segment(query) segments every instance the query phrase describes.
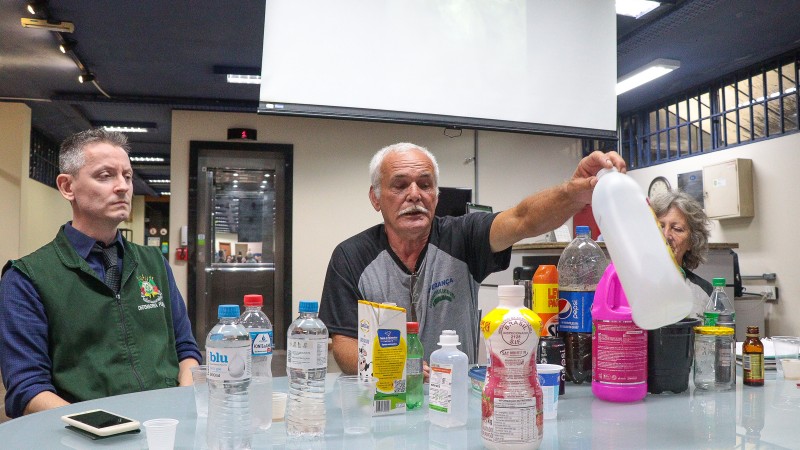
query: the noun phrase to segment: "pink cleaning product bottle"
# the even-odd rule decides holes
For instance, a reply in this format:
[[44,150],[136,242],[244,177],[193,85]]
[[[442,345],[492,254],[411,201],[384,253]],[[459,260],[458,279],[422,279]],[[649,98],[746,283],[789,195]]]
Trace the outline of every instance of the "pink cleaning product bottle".
[[633,321],[631,310],[613,263],[610,263],[606,269],[597,286],[595,297],[591,310],[593,323],[592,340],[592,392],[598,399],[614,402],[635,402],[643,399],[647,392],[647,332],[637,326]]

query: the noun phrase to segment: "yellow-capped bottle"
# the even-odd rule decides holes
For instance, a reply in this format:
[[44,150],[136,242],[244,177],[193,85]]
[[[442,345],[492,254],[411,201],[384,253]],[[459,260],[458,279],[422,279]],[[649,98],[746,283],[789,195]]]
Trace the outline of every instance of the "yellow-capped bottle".
[[536,449],[541,443],[543,432],[543,399],[536,368],[536,353],[542,321],[537,314],[524,306],[525,288],[519,285],[498,286],[498,306],[481,319],[480,328],[485,341],[490,363],[488,367],[482,395],[482,435],[484,446],[490,449]]

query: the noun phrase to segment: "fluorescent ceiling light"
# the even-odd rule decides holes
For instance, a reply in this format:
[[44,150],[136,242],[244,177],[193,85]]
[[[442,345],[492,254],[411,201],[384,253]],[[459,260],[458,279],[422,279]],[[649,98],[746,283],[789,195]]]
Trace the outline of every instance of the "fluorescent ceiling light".
[[130,156],[130,161],[133,162],[164,162],[166,158],[160,157],[159,157],[137,156]]
[[161,192],[160,195],[170,196],[171,194],[171,192],[167,191],[165,192]]
[[616,8],[616,14],[633,17],[637,19],[652,11],[660,5],[660,2],[656,1],[642,0],[616,0],[615,4]]
[[168,184],[170,183],[170,179],[151,179],[147,181],[148,183],[159,184]]
[[144,133],[148,132],[148,128],[139,127],[135,127],[113,126],[104,126],[103,128],[107,131],[113,131],[127,133]]
[[232,74],[227,74],[227,82],[235,84],[261,84],[261,75],[254,75]]
[[659,58],[640,68],[635,70],[619,79],[616,88],[616,94],[619,95],[669,73],[674,70],[680,67],[680,61],[668,59]]
[[152,122],[103,121],[91,121],[93,127],[101,127],[107,131],[113,131],[127,133],[144,133],[157,128],[157,124]]

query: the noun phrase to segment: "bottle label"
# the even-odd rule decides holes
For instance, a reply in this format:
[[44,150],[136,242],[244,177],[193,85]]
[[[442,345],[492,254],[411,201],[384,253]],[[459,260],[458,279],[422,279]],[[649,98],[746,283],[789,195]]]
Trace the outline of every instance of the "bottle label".
[[607,384],[623,384],[627,385],[645,383],[647,379],[647,333],[630,321],[610,321],[596,320],[592,337],[592,347],[593,361],[592,374],[593,382],[595,381]]
[[558,330],[562,332],[574,332],[591,333],[592,329],[592,324],[591,309],[595,293],[594,291],[559,291],[560,298],[559,303],[560,309],[558,317]]
[[717,321],[719,317],[719,312],[711,312],[707,311],[705,312],[704,313],[704,326],[715,326],[717,325]]
[[408,358],[406,362],[406,376],[418,375],[423,374],[423,364],[421,358]]
[[237,347],[215,348],[207,348],[206,354],[207,370],[207,377],[212,380],[217,381],[245,381],[251,379],[251,359],[250,348],[248,344],[244,343],[245,345]]
[[761,353],[744,353],[742,358],[743,366],[743,378],[745,383],[751,383],[755,382],[760,383],[764,383],[764,355]]
[[252,356],[271,356],[273,348],[273,330],[262,330],[260,331],[250,331],[249,333],[251,340],[251,350]]
[[436,364],[432,364],[431,369],[429,391],[429,409],[444,413],[448,413],[451,407],[452,393],[452,381],[453,375],[452,373],[453,365]]
[[287,338],[287,367],[294,369],[302,369],[306,370],[315,369],[327,369],[327,358],[328,350],[327,339],[309,339]]
[[533,285],[533,292],[534,300],[533,311],[542,319],[543,323],[542,329],[540,333],[541,336],[555,336],[557,333],[559,310],[559,295],[558,284],[548,284],[540,283]]
[[487,442],[524,444],[529,446],[541,438],[543,429],[542,392],[536,374],[536,351],[538,347],[538,330],[541,325],[539,317],[528,308],[513,309],[495,308],[481,320],[481,330],[485,339],[490,360],[481,400],[482,414],[481,434]]
[[532,444],[542,437],[535,425],[537,415],[536,398],[517,398],[513,399],[495,398],[492,409],[494,418],[490,424],[484,422],[482,426],[482,433],[484,437],[495,443],[520,444]]

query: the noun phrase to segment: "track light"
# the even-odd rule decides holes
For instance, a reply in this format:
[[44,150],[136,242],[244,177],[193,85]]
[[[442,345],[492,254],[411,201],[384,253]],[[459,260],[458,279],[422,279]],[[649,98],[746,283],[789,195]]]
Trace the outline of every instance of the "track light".
[[91,73],[86,72],[88,73],[83,73],[79,75],[78,80],[80,83],[84,83],[93,81],[96,77]]
[[45,6],[44,2],[40,1],[31,1],[33,2],[28,2],[26,7],[28,12],[33,15],[42,15],[45,11]]
[[69,39],[63,39],[63,40],[59,45],[59,50],[63,53],[65,54],[70,51],[76,46],[77,42],[73,40]]

